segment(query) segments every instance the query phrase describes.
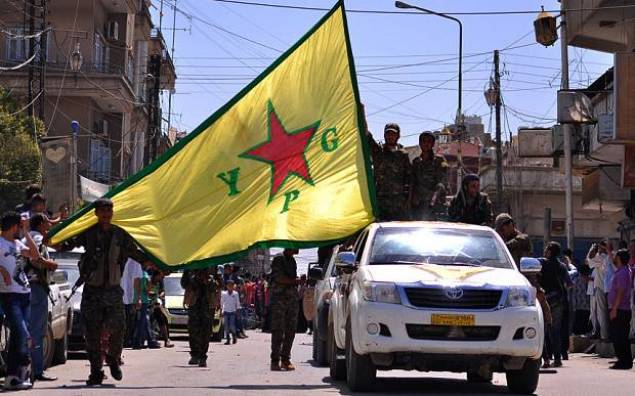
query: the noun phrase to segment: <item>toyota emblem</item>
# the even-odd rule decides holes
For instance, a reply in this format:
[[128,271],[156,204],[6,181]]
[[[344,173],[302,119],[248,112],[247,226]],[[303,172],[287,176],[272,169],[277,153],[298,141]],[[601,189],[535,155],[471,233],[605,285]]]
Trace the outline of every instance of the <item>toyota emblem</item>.
[[445,290],[445,294],[449,299],[453,300],[457,300],[462,298],[464,294],[464,293],[463,289],[454,287],[456,288],[450,288]]

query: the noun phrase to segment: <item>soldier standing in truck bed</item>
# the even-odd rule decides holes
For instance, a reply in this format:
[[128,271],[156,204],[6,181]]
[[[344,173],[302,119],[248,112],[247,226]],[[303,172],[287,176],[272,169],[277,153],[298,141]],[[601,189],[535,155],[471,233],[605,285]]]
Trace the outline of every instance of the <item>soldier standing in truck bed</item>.
[[440,202],[436,199],[440,194],[435,194],[439,189],[439,183],[443,186],[447,185],[448,166],[444,157],[440,155],[436,155],[433,150],[435,138],[431,132],[427,131],[419,134],[419,145],[421,149],[421,155],[414,159],[412,165],[412,177],[411,184],[410,205],[412,212],[412,220],[435,220],[432,210],[432,206],[437,206]]
[[367,132],[368,140],[371,150],[375,181],[377,201],[380,221],[403,221],[409,219],[408,201],[410,192],[411,172],[411,165],[408,155],[398,143],[400,135],[400,126],[394,123],[390,123],[385,126],[384,132],[385,142],[382,146],[374,140],[371,134]]

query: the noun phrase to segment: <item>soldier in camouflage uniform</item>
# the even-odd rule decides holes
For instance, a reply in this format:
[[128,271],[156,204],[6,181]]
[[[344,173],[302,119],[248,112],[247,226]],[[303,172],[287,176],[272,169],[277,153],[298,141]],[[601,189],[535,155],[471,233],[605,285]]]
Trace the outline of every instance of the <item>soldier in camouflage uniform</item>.
[[390,123],[385,126],[384,134],[385,140],[383,146],[374,141],[371,134],[367,132],[368,139],[371,149],[375,180],[377,200],[380,221],[399,221],[408,220],[409,212],[407,208],[410,188],[411,174],[411,164],[407,153],[398,144],[400,133],[400,127],[396,124]]
[[450,221],[478,225],[484,225],[491,226],[493,218],[492,205],[487,195],[480,192],[480,181],[478,176],[474,174],[468,174],[463,178],[460,190],[452,200],[449,209],[449,217]]
[[90,374],[86,384],[90,386],[100,385],[105,377],[102,368],[102,355],[101,338],[105,333],[108,338],[105,354],[112,378],[119,381],[123,378],[120,364],[125,320],[124,315],[123,292],[120,286],[121,275],[127,259],[131,258],[148,266],[152,265],[135,244],[132,238],[125,230],[111,223],[113,212],[113,204],[109,198],[101,198],[93,203],[98,222],[80,234],[66,241],[60,247],[63,251],[82,246],[86,249],[79,262],[80,276],[85,283],[82,294],[81,313],[85,326],[86,351],[90,364]]
[[532,245],[531,241],[527,235],[520,232],[515,226],[513,218],[508,213],[501,213],[496,217],[495,224],[495,229],[504,240],[516,264],[519,265],[521,257],[531,257],[533,253]]
[[188,364],[203,367],[207,367],[207,354],[209,347],[210,338],[212,334],[214,313],[218,304],[219,295],[221,287],[217,282],[214,276],[214,270],[210,268],[206,269],[194,270],[185,270],[181,279],[181,285],[185,289],[184,304],[188,309],[188,336],[190,348],[190,359]]
[[272,312],[271,325],[271,371],[278,371],[283,370],[290,371],[295,369],[290,360],[290,354],[297,327],[299,307],[299,301],[297,287],[297,264],[293,256],[298,253],[298,249],[284,249],[283,254],[275,257],[272,262],[271,269],[272,284],[270,291],[270,308]]
[[419,137],[419,145],[421,149],[421,155],[413,160],[412,167],[411,192],[410,199],[410,207],[412,211],[412,220],[437,220],[432,212],[432,206],[439,206],[438,198],[440,194],[435,194],[439,189],[439,183],[443,186],[447,185],[447,181],[448,165],[443,156],[435,154],[433,150],[435,139],[434,135],[430,132],[422,132]]

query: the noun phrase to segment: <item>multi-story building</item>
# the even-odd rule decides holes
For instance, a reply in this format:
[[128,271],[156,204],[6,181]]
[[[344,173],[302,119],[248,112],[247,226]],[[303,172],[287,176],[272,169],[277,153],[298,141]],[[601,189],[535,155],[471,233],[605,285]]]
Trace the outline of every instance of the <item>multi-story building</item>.
[[[43,92],[37,101],[43,100],[45,132],[46,138],[42,141],[45,189],[52,207],[62,202],[74,201],[78,195],[77,174],[108,185],[119,182],[140,169],[147,160],[149,142],[159,148],[163,136],[150,135],[151,111],[161,120],[159,108],[153,108],[156,90],[174,90],[176,76],[175,69],[160,32],[154,28],[149,9],[150,0],[57,0],[40,3],[46,4],[44,12],[47,30],[36,42],[44,44],[45,62],[36,64],[39,71],[43,65]],[[31,14],[28,2],[0,0],[3,32],[0,36],[0,64],[4,66],[20,65],[30,58],[29,40],[21,36],[28,33]],[[27,97],[29,81],[28,65],[17,69],[0,73],[0,86],[19,96]],[[158,74],[159,84],[153,84]],[[154,149],[150,154],[156,154],[160,150]],[[36,31],[42,30],[36,25]]]
[[586,94],[591,98],[593,115],[598,122],[594,125],[582,127],[587,142],[585,152],[574,158],[573,168],[584,175],[582,186],[583,207],[619,211],[623,218],[616,225],[624,239],[634,238],[635,225],[635,102],[633,93],[635,89],[635,0],[625,0],[618,2],[607,0],[561,0],[566,11],[566,22],[568,45],[614,54],[614,67],[609,70],[588,88]]

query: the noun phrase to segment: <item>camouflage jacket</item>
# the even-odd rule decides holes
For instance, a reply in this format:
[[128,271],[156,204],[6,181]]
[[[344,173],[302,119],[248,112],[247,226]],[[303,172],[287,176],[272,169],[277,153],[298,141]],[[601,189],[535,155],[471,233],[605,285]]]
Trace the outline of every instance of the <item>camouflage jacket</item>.
[[491,226],[493,222],[493,218],[492,205],[487,195],[488,194],[480,193],[472,202],[468,202],[466,195],[462,190],[452,200],[448,212],[450,221],[478,225],[484,225]]
[[408,155],[403,149],[399,148],[392,150],[375,142],[369,134],[368,136],[369,143],[371,147],[372,158],[376,189],[377,196],[382,197],[401,196],[407,200],[410,189],[411,175],[411,165]]
[[411,203],[413,208],[423,207],[426,208],[430,206],[431,199],[439,183],[447,186],[448,166],[445,157],[431,153],[430,157],[424,160],[422,157],[418,157],[413,160],[412,166],[411,189]]
[[198,270],[185,270],[181,278],[181,285],[185,290],[184,301],[184,305],[190,307],[196,305],[204,305],[208,307],[212,310],[217,306],[220,288],[216,281],[212,276],[212,273],[207,269],[202,269]]
[[80,234],[67,240],[60,245],[60,249],[65,251],[77,247],[84,247],[86,252],[82,254],[79,264],[80,274],[84,279],[87,286],[111,288],[119,286],[124,267],[127,259],[131,258],[138,262],[142,263],[146,261],[147,257],[136,245],[132,237],[124,229],[113,224],[109,230],[104,230],[97,223]]
[[297,263],[293,257],[286,257],[282,254],[277,256],[272,260],[271,269],[271,277],[272,281],[271,290],[273,294],[282,294],[297,295],[297,287],[294,285],[283,284],[279,282],[279,277],[285,276],[294,279],[297,277]]
[[521,257],[530,257],[533,253],[532,245],[531,241],[527,235],[516,231],[516,234],[510,239],[506,240],[506,244],[516,264],[519,265]]

